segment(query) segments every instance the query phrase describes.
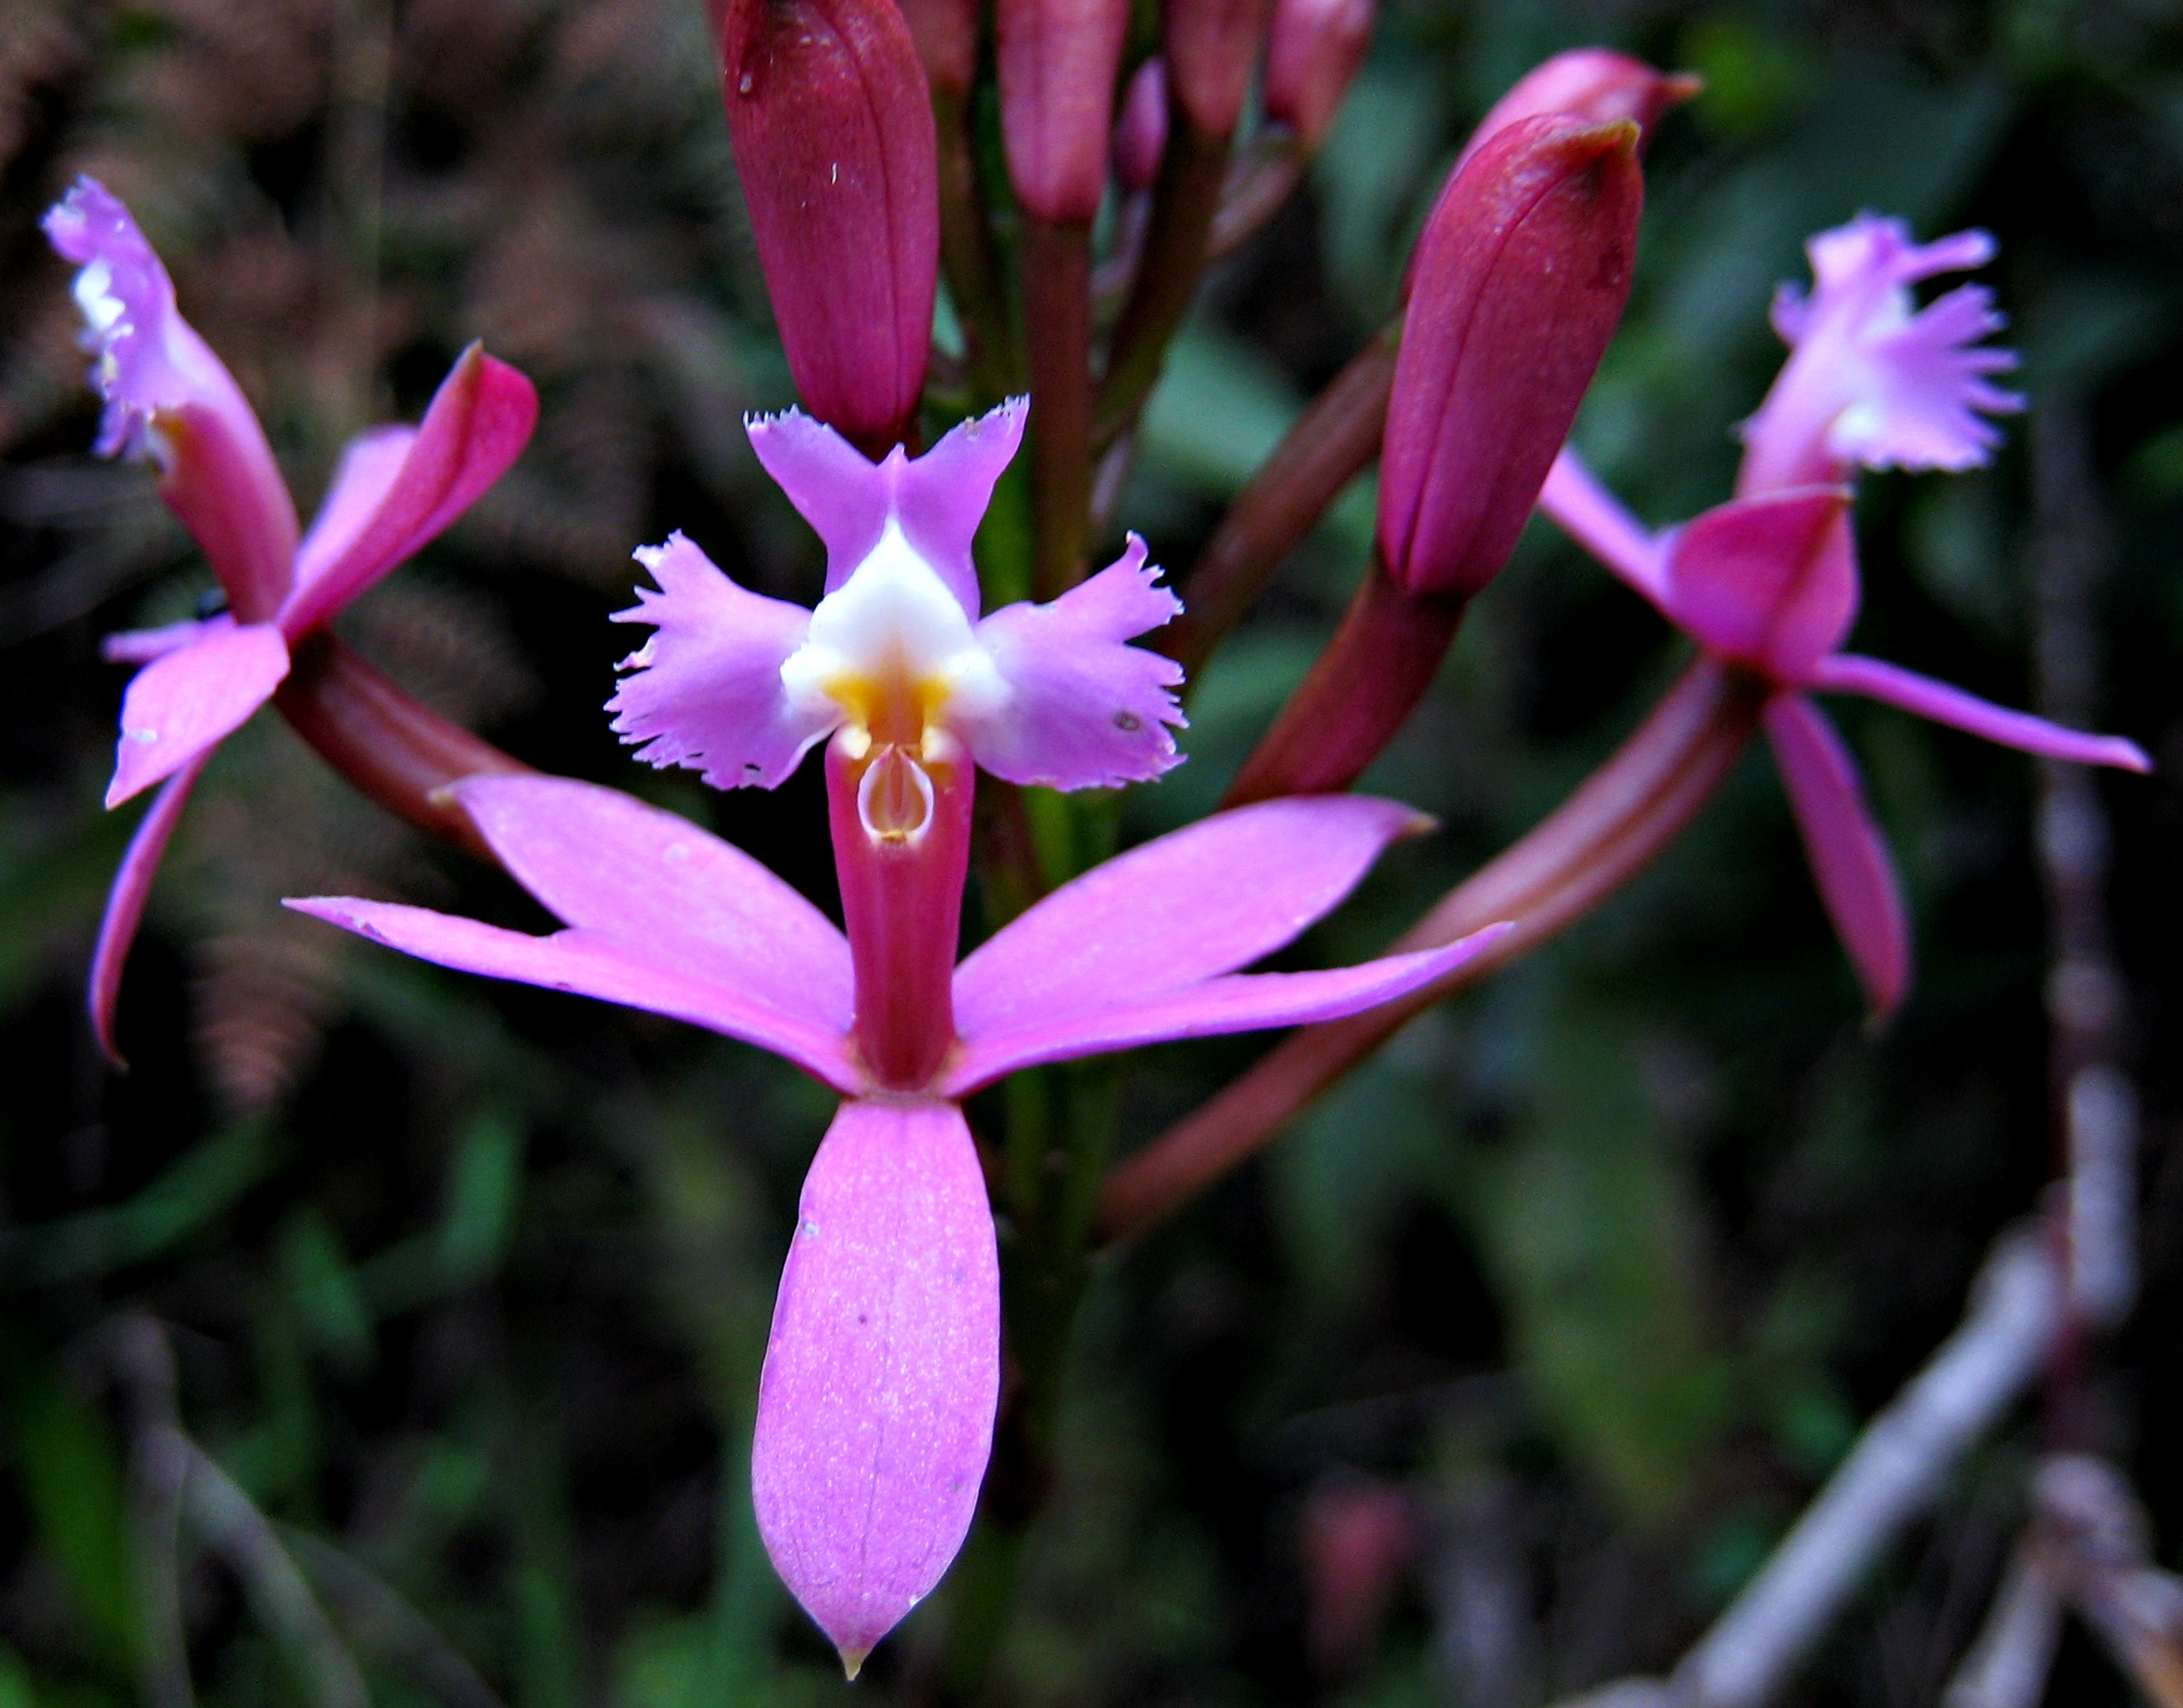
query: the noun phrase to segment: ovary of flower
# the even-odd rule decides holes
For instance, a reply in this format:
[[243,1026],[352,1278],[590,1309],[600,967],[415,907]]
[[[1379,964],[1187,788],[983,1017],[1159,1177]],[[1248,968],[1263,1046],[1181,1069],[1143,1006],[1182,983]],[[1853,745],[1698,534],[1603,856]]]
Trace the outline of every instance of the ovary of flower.
[[813,613],[807,640],[781,665],[780,677],[792,708],[802,716],[840,718],[853,758],[861,759],[874,745],[896,748],[916,761],[946,764],[960,748],[947,731],[992,716],[1004,708],[1011,692],[957,599],[891,518],[877,544],[838,590],[822,599]]

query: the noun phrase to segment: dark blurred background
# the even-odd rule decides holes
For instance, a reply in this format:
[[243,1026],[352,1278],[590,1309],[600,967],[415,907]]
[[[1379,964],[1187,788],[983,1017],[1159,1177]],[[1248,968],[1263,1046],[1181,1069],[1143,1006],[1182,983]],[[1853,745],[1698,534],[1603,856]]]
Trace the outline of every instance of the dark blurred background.
[[[742,1463],[757,1366],[797,1183],[831,1100],[767,1057],[665,1020],[434,972],[278,910],[287,893],[378,892],[534,926],[543,917],[500,875],[422,841],[353,795],[269,714],[221,749],[163,872],[120,1010],[126,1078],[101,1065],[80,999],[100,897],[137,811],[99,812],[124,672],[98,661],[101,634],[187,615],[213,581],[140,467],[97,463],[66,276],[35,223],[78,171],[127,198],[172,267],[184,308],[249,390],[306,502],[349,432],[417,411],[472,337],[538,380],[545,414],[528,456],[467,520],[343,619],[354,643],[419,695],[538,766],[632,790],[709,822],[831,905],[820,795],[810,771],[775,795],[721,796],[633,765],[605,727],[634,547],[682,527],[745,583],[809,600],[819,551],[749,456],[740,414],[790,401],[733,172],[698,0],[8,0],[0,23],[0,1708],[103,1708],[136,1696],[165,1557],[207,1702],[346,1704],[337,1637],[382,1704],[655,1708],[851,1699],[756,1548]],[[992,1691],[1010,1703],[1529,1704],[1673,1657],[1751,1571],[1856,1434],[1955,1322],[1984,1249],[2053,1174],[2034,765],[1884,709],[1839,704],[1911,894],[1920,970],[1901,1017],[1869,1031],[1762,751],[1653,872],[1550,950],[1410,1029],[1236,1179],[1101,1269],[1081,1326],[1051,1506],[1033,1534]],[[1554,49],[1598,41],[1707,79],[1657,138],[1636,297],[1579,428],[1594,465],[1656,525],[1728,495],[1735,437],[1781,358],[1764,309],[1810,233],[1869,207],[1932,235],[1986,225],[2033,409],[1988,471],[1865,483],[1863,649],[2029,706],[2041,567],[2061,551],[2093,574],[2104,727],[2142,741],[2166,776],[2097,783],[2114,826],[2111,907],[2144,1123],[2143,1301],[2092,1382],[2083,1429],[2134,1471],[2170,1562],[2183,1527],[2183,1091],[2176,1078],[2183,733],[2183,6],[2172,0],[1607,5],[1395,0],[1327,148],[1294,205],[1217,276],[1152,407],[1124,516],[1178,570],[1294,412],[1387,314],[1412,232],[1471,122],[1514,77]],[[1334,958],[1372,952],[1445,886],[1531,824],[1624,735],[1683,655],[1651,611],[1541,523],[1468,623],[1435,696],[1368,782],[1442,816],[1308,946]],[[1969,1459],[1791,1694],[1798,1703],[1930,1703],[1976,1624],[2021,1514],[2036,1416]],[[1129,804],[1137,836],[1200,815],[1331,627],[1369,539],[1369,492],[1350,493],[1203,679],[1188,767]],[[1248,1040],[1155,1051],[1129,1066],[1121,1144],[1142,1143],[1265,1047]],[[159,1420],[177,1421],[234,1481],[225,1545],[159,1532]],[[930,1694],[945,1591],[853,1688],[867,1698]],[[2127,1699],[2091,1644],[2069,1637],[2051,1701]]]

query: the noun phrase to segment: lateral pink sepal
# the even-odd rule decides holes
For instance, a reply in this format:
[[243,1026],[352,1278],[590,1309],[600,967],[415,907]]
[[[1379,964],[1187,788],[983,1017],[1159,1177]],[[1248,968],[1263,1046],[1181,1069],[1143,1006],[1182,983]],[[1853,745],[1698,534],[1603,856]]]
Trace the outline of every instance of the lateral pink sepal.
[[373,428],[352,438],[343,449],[319,509],[297,549],[295,578],[299,587],[311,585],[352,547],[364,526],[373,518],[401,471],[418,430],[398,424]]
[[2079,732],[2030,715],[1999,707],[1949,685],[1879,660],[1852,654],[1836,654],[1820,661],[1811,677],[1810,687],[1819,691],[1852,693],[1876,700],[2001,745],[2046,758],[2146,773],[2152,769],[2151,761],[2139,745],[2125,739]]
[[694,976],[666,959],[646,955],[597,931],[573,928],[541,938],[420,908],[350,897],[289,898],[284,905],[411,955],[447,967],[596,998],[676,1018],[772,1050],[837,1090],[852,1093],[866,1085],[841,1038],[718,982]]
[[566,924],[601,934],[709,982],[730,987],[823,1033],[845,1034],[853,1015],[848,942],[818,909],[755,859],[679,816],[611,789],[565,778],[542,776],[476,776],[455,785],[455,797],[513,877]]
[[192,790],[211,755],[203,753],[171,775],[136,829],[110,890],[93,954],[88,1001],[90,1023],[102,1051],[116,1068],[126,1066],[115,1042],[114,1021],[120,987],[127,957],[140,924],[152,883]]
[[1910,961],[1909,931],[1897,878],[1883,837],[1871,815],[1853,761],[1831,724],[1806,696],[1785,691],[1769,700],[1763,717],[1821,898],[1855,969],[1873,1017],[1883,1017],[1898,1007],[1908,984]]
[[637,607],[614,614],[614,621],[652,624],[656,632],[619,666],[629,672],[607,703],[615,732],[649,765],[694,767],[715,788],[776,787],[792,773],[809,748],[831,731],[838,715],[791,706],[780,675],[781,666],[807,637],[813,614],[803,607],[751,592],[719,570],[699,548],[678,532],[663,546],[638,549],[635,556],[658,583],[659,591],[639,587]]
[[1072,790],[1150,780],[1180,763],[1171,730],[1188,725],[1174,691],[1184,677],[1179,664],[1126,641],[1172,619],[1183,608],[1173,594],[1159,585],[1142,539],[1131,534],[1122,559],[1047,604],[1015,603],[982,620],[975,631],[1010,691],[1007,701],[988,717],[965,724],[968,744],[979,766],[1010,782]]
[[110,809],[178,771],[238,728],[268,699],[289,669],[289,654],[280,632],[273,624],[223,625],[209,622],[200,638],[156,658],[133,678],[124,695],[115,771],[104,802]]
[[999,1387],[999,1288],[994,1228],[975,1146],[959,1107],[930,1098],[845,1102],[821,1143],[803,1187],[796,1230],[781,1281],[760,1390],[752,1461],[752,1492],[761,1537],[784,1581],[839,1649],[852,1676],[871,1648],[938,1583],[966,1535],[989,1456]]
[[1858,583],[1845,488],[1811,487],[1730,502],[1697,516],[1674,535],[1667,549],[1665,608],[1706,650],[1788,687],[1801,686],[1852,626],[1858,604]]
[[960,1097],[1024,1068],[1186,1039],[1315,1023],[1357,1014],[1412,993],[1455,970],[1488,948],[1512,927],[1503,921],[1444,947],[1380,959],[1328,971],[1230,975],[1052,1020],[1034,1018],[1016,1029],[977,1037],[963,1027],[963,1046],[938,1090]]
[[365,449],[364,465],[345,470],[358,480],[381,483],[380,495],[367,519],[336,518],[350,535],[341,550],[329,553],[308,580],[300,579],[279,615],[283,631],[293,639],[323,623],[447,528],[498,480],[525,447],[536,424],[539,399],[526,377],[471,344],[443,381],[397,465],[389,473],[383,461],[391,454],[387,444]]

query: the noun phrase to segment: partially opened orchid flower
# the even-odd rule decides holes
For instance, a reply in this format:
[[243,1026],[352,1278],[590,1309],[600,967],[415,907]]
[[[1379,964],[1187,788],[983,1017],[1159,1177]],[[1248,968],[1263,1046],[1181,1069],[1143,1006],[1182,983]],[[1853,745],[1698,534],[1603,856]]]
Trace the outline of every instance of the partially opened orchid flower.
[[1858,693],[2020,750],[2058,760],[2146,771],[2150,761],[2128,740],[2085,734],[2001,707],[1889,663],[1839,650],[1857,615],[1859,584],[1846,482],[1855,467],[1960,470],[1984,464],[1999,436],[1984,415],[2022,407],[1987,377],[2014,366],[2014,354],[1979,342],[2003,324],[1983,288],[1961,286],[1920,311],[1908,287],[1935,273],[1981,264],[1994,253],[1986,234],[1971,231],[1918,247],[1900,222],[1864,215],[1808,244],[1817,286],[1809,298],[1784,287],[1772,317],[1793,354],[1744,432],[1746,448],[1735,500],[1656,537],[1565,449],[1541,494],[1542,507],[1609,567],[1716,657],[1759,678],[1771,690],[1763,717],[1822,897],[1876,1015],[1897,1006],[1907,986],[1911,953],[1899,885],[1846,746],[1810,696],[1814,692]]
[[296,513],[259,421],[227,368],[179,313],[170,277],[120,200],[87,177],[45,215],[44,227],[57,251],[79,267],[74,288],[95,361],[91,378],[107,403],[97,451],[146,456],[158,470],[160,494],[194,536],[221,584],[228,610],[208,619],[108,638],[105,656],[142,666],[127,688],[109,809],[155,784],[166,785],[136,831],[110,894],[95,951],[89,995],[92,1022],[103,1048],[115,1057],[113,1023],[122,969],[159,864],[192,788],[214,747],[269,699],[289,670],[291,648],[453,523],[515,460],[536,423],[537,398],[527,379],[471,346],[442,384],[418,428],[383,427],[348,444],[315,522],[300,539]]
[[665,1013],[774,1050],[845,1096],[811,1168],[778,1298],[761,1388],[752,1465],[759,1527],[783,1577],[840,1649],[848,1671],[938,1582],[967,1532],[990,1448],[999,1384],[998,1268],[992,1219],[961,1098],[1016,1069],[1158,1042],[1335,1018],[1407,993],[1469,959],[1498,929],[1447,947],[1320,973],[1240,974],[1337,904],[1387,844],[1423,822],[1401,805],[1357,796],[1284,799],[1220,815],[1112,860],[1040,901],[956,966],[975,766],[1008,780],[1071,789],[1150,779],[1174,764],[1176,666],[1125,642],[1174,614],[1134,537],[1121,560],[1047,606],[1013,605],[981,619],[970,539],[1024,425],[1016,403],[956,429],[922,458],[870,463],[829,429],[796,414],[751,423],[757,453],[828,545],[827,593],[814,612],[740,590],[682,538],[639,555],[660,583],[626,618],[656,627],[613,702],[617,727],[653,764],[692,766],[718,787],[779,784],[822,739],[846,935],[762,866],[679,818],[591,785],[541,778],[471,778],[455,791],[503,864],[567,926],[546,939],[397,905],[325,897],[294,906],[429,961]]

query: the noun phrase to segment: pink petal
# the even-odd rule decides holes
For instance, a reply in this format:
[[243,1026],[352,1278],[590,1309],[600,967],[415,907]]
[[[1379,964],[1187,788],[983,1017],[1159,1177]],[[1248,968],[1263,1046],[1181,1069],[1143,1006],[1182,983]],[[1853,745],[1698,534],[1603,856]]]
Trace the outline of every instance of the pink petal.
[[1768,702],[1764,719],[1823,903],[1851,960],[1875,1017],[1890,1014],[1902,1000],[1909,974],[1908,929],[1898,885],[1885,841],[1871,816],[1855,766],[1836,732],[1817,707],[1802,694],[1781,693]]
[[1464,966],[1512,928],[1496,923],[1443,948],[1372,960],[1358,966],[1326,971],[1279,974],[1231,974],[1181,989],[1120,1001],[1109,1006],[1034,1018],[1013,1029],[973,1037],[965,1030],[965,1045],[939,1088],[945,1095],[963,1096],[1022,1068],[1185,1039],[1311,1023],[1353,1015],[1410,994]]
[[421,959],[459,970],[580,994],[673,1017],[772,1050],[837,1090],[852,1093],[864,1085],[841,1035],[816,1026],[806,1017],[785,1013],[743,992],[695,975],[672,963],[590,930],[574,928],[541,938],[415,907],[346,897],[289,899],[283,904]]
[[194,785],[210,757],[208,753],[185,764],[167,781],[137,827],[113,882],[96,941],[88,988],[88,1010],[93,1031],[104,1053],[116,1068],[126,1067],[115,1043],[113,1022],[124,967],[139,924],[156,872]]
[[1217,814],[1107,861],[1048,895],[990,939],[956,968],[953,991],[959,1031],[972,1041],[1179,990],[1262,960],[1341,903],[1392,841],[1429,827],[1431,820],[1399,803],[1363,795],[1282,797]]
[[523,375],[471,344],[442,382],[398,466],[389,473],[383,465],[388,447],[376,444],[363,451],[363,466],[343,468],[358,483],[383,483],[377,503],[362,521],[346,514],[352,502],[361,508],[367,490],[351,499],[337,490],[343,513],[323,519],[346,533],[345,542],[329,539],[308,580],[301,579],[281,613],[282,627],[292,638],[325,622],[447,528],[497,481],[526,446],[538,417],[537,391]]
[[344,448],[319,511],[297,550],[296,578],[298,585],[309,585],[321,577],[326,568],[347,553],[384,501],[415,440],[416,429],[401,426],[384,426],[355,436]]
[[780,666],[803,642],[812,621],[809,610],[745,590],[712,564],[701,550],[677,532],[664,546],[639,549],[635,554],[662,590],[638,589],[639,606],[614,615],[616,621],[653,624],[657,632],[620,666],[630,671],[608,703],[614,729],[652,766],[696,767],[715,788],[776,787],[792,773],[809,748],[830,732],[838,717],[794,709],[782,684]]
[[2085,734],[2030,715],[2001,708],[1954,687],[1878,660],[1851,654],[1837,654],[1822,660],[1811,677],[1810,687],[1820,691],[1856,693],[1895,706],[1915,715],[1964,731],[1993,742],[2050,759],[2079,764],[2106,766],[2143,773],[2151,771],[2151,761],[2137,744],[2123,738]]
[[1858,603],[1858,587],[1845,488],[1810,488],[1732,502],[1700,515],[1677,533],[1669,544],[1665,578],[1668,611],[1707,650],[1785,685],[1799,685],[1851,627]]
[[966,738],[977,765],[1007,781],[1071,790],[1149,780],[1180,763],[1170,730],[1188,724],[1172,691],[1184,678],[1179,664],[1125,641],[1171,619],[1182,609],[1179,600],[1156,583],[1159,570],[1145,565],[1146,544],[1132,533],[1121,560],[1045,605],[1016,603],[984,619],[976,630],[1011,693],[994,715],[966,726]]
[[230,734],[269,699],[289,669],[289,654],[279,630],[270,623],[233,627],[207,626],[200,639],[156,659],[134,677],[125,692],[114,776],[106,794],[109,809],[173,774]]
[[891,516],[899,522],[907,539],[933,566],[970,617],[976,618],[982,601],[970,547],[995,484],[1019,446],[1028,403],[1018,397],[956,426],[923,456],[912,461],[898,448],[875,465],[832,428],[794,410],[745,423],[757,458],[825,543],[828,561],[825,591],[836,592],[873,549]]
[[837,1646],[852,1677],[868,1652],[941,1579],[967,1533],[988,1459],[999,1388],[999,1289],[994,1229],[976,1149],[959,1108],[940,1100],[874,1100],[844,1103],[821,1144],[803,1187],[796,1233],[784,1270],[763,1373],[752,1460],[753,1497],[762,1537],[784,1581]]
[[1540,495],[1538,508],[1617,576],[1659,607],[1666,602],[1663,542],[1642,524],[1589,469],[1571,447],[1565,446],[1554,461]]
[[90,376],[107,404],[97,454],[148,453],[159,465],[161,495],[197,539],[243,621],[268,617],[288,589],[297,531],[293,506],[256,415],[225,366],[179,314],[169,275],[121,202],[86,176],[46,215],[42,225],[56,251],[80,268],[74,291],[88,320],[85,344],[97,358]]
[[755,859],[678,816],[609,789],[559,777],[474,776],[454,786],[461,806],[513,876],[562,920],[708,982],[730,988],[826,1034],[845,1034],[854,1017],[848,942],[822,913]]

